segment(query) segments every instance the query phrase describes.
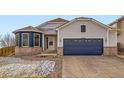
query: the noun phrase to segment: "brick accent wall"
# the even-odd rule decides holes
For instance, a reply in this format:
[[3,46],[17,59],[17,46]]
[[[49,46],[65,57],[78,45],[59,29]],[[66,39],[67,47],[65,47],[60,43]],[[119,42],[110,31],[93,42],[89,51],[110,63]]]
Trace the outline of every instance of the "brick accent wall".
[[117,55],[117,47],[104,47],[104,55]]
[[58,47],[57,50],[57,54],[62,55],[63,55],[63,47]]
[[15,50],[15,55],[31,55],[38,54],[42,52],[42,48],[38,47],[31,48],[29,47],[20,47],[22,48],[16,47]]

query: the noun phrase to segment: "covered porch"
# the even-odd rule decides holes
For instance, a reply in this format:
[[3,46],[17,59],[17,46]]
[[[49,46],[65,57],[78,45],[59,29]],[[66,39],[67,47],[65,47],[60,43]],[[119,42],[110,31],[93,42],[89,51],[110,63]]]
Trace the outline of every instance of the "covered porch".
[[[40,54],[54,54],[52,53],[57,54],[57,31],[56,30],[48,29],[44,29],[43,40],[42,39],[43,45],[42,43],[43,48],[43,52]],[[43,30],[43,29],[42,28],[42,30]]]
[[42,40],[43,44],[43,50],[40,55],[39,53],[37,56],[40,57],[50,57],[48,56],[52,57],[56,57],[57,55],[57,35],[45,35],[44,33],[43,38],[43,42]]
[[57,35],[44,35],[44,38],[43,43],[44,41],[43,46],[43,53],[57,53]]

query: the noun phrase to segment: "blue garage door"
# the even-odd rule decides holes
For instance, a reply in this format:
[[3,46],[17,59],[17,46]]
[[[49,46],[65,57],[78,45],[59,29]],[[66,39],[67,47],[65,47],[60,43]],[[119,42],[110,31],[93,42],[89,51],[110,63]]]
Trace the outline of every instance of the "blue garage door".
[[64,39],[63,45],[64,49],[64,55],[102,55],[103,53],[103,39]]

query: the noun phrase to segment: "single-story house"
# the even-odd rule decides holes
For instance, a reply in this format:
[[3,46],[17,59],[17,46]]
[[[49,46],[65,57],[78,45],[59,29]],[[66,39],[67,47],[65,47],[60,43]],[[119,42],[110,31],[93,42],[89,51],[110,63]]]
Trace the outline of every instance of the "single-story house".
[[117,32],[117,36],[118,40],[117,38],[118,45],[118,49],[120,52],[124,52],[124,16],[121,17],[117,19],[108,25],[118,29]]
[[44,52],[55,52],[59,54],[60,55],[116,55],[117,53],[117,30],[96,20],[92,18],[83,17],[79,17],[70,21],[60,18],[54,19],[41,24],[38,26],[34,27],[30,26],[19,29],[13,32],[15,34],[16,38],[16,43],[15,54],[18,55],[27,55],[36,54]]

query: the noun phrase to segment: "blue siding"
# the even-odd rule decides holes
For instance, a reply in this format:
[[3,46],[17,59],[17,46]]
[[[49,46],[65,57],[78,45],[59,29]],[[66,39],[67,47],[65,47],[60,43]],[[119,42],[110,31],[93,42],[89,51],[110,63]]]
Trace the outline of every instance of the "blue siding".
[[[34,47],[34,32],[26,32],[27,33],[29,33],[29,47]],[[22,44],[22,33],[25,33],[25,32],[19,32],[19,47],[23,47],[22,46],[21,42]],[[42,47],[42,33],[38,33],[40,34],[40,47]]]
[[34,37],[33,39],[33,32],[30,32],[29,35],[29,47],[33,47],[34,46],[33,41]]
[[21,40],[22,34],[21,36],[22,33],[20,31],[19,36],[19,47],[23,46],[21,45],[22,39]]
[[42,47],[42,33],[40,33],[40,47]]

